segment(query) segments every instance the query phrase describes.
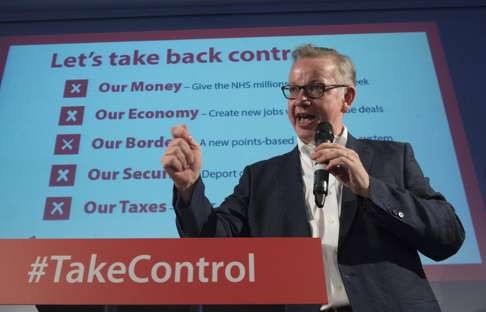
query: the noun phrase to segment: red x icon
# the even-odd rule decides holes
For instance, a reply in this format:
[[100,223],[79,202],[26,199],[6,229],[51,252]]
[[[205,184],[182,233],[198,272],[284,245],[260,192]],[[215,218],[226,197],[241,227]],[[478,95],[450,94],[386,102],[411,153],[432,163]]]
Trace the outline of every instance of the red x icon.
[[66,98],[81,97],[86,97],[87,94],[88,80],[66,80],[65,84],[64,93],[64,97]]

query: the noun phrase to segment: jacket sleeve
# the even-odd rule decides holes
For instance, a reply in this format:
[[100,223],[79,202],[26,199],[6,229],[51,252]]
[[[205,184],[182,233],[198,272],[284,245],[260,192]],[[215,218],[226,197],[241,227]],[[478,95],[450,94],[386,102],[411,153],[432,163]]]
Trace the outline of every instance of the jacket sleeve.
[[181,237],[221,237],[244,236],[248,235],[247,213],[250,189],[250,172],[249,167],[246,167],[237,186],[234,188],[234,192],[224,200],[220,207],[214,209],[211,203],[205,195],[205,187],[201,178],[198,179],[194,187],[193,193],[189,204],[184,205],[175,187],[173,193],[173,204],[176,215],[176,222],[178,231]]
[[421,169],[415,158],[410,144],[403,144],[403,151],[403,188],[370,176],[370,186],[369,199],[364,201],[366,208],[378,218],[380,224],[415,249],[432,259],[437,261],[442,260],[456,253],[464,241],[465,235],[463,227],[452,206],[441,194],[434,191],[430,185],[428,179],[424,177]]

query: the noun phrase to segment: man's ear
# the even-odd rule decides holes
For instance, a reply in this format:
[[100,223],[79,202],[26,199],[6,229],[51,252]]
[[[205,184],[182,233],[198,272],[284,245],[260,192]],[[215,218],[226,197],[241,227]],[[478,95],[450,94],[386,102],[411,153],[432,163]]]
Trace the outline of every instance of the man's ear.
[[356,92],[355,88],[351,86],[349,87],[347,87],[343,98],[343,112],[348,112],[355,98]]

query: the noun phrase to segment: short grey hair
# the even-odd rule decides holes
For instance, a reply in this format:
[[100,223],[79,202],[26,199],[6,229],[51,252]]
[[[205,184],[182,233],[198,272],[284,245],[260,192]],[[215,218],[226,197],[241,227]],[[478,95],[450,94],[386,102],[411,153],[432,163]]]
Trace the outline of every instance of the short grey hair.
[[336,77],[342,81],[337,82],[339,83],[350,84],[354,86],[356,85],[356,72],[355,67],[353,63],[349,57],[338,52],[335,49],[323,47],[317,47],[311,44],[306,44],[300,46],[293,50],[292,55],[294,63],[301,59],[310,58],[329,57],[333,58],[337,68]]

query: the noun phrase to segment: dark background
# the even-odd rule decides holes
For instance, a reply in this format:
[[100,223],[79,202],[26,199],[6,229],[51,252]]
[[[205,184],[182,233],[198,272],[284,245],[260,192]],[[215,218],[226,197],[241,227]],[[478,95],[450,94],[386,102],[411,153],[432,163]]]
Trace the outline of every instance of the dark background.
[[[274,0],[225,0],[85,0],[0,0],[0,36],[22,35],[115,32],[160,30],[285,26],[405,22],[434,22],[438,25],[439,33],[446,56],[465,131],[484,203],[486,191],[486,146],[483,136],[486,131],[486,102],[481,92],[485,89],[486,55],[486,0],[425,0],[421,1],[353,0],[322,0],[318,1]],[[444,311],[473,312],[486,312],[486,281],[431,282]],[[91,307],[83,306],[71,311],[112,311],[133,310],[129,307]],[[189,311],[195,308],[172,306],[150,310],[167,311]],[[53,306],[38,309],[42,311],[55,311]],[[65,311],[67,307],[57,307],[57,311]]]

